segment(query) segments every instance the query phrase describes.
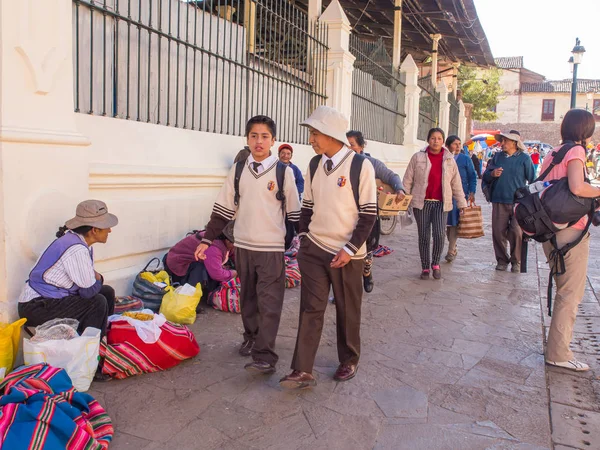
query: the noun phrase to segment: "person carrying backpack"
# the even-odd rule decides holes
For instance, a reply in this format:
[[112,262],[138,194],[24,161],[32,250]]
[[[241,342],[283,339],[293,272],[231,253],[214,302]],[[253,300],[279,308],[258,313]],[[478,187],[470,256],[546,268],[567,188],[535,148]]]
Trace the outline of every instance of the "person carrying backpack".
[[[522,232],[514,215],[514,195],[516,190],[525,186],[533,181],[535,176],[533,163],[517,131],[512,131],[495,135],[495,139],[501,143],[503,151],[495,154],[488,164],[483,177],[482,191],[488,184],[490,192],[488,201],[492,202],[492,236],[495,255],[497,261],[496,270],[505,272],[510,261],[512,273],[520,273]],[[509,244],[510,254],[507,254],[507,240]]]
[[245,369],[253,373],[270,374],[275,372],[278,356],[274,349],[281,316],[285,287],[285,267],[284,254],[289,222],[296,228],[300,217],[300,203],[292,169],[278,161],[277,156],[269,154],[276,137],[276,124],[270,117],[259,115],[250,119],[246,126],[245,135],[251,153],[246,160],[240,161],[233,166],[217,198],[204,236],[195,253],[196,260],[206,260],[206,250],[221,234],[229,221],[236,217],[234,228],[236,267],[241,284],[240,298],[242,319],[244,327],[244,340],[239,350],[242,356],[252,356],[253,362],[246,364]]
[[[360,131],[352,130],[346,133],[347,138],[351,149],[357,153],[365,156],[370,161],[374,168],[376,179],[380,180],[391,187],[396,194],[395,202],[399,203],[405,198],[405,193],[402,182],[399,176],[391,170],[381,161],[364,152],[366,144],[363,134]],[[373,258],[373,253],[375,249],[368,249],[363,272],[363,284],[365,292],[370,293],[374,287],[374,282],[372,274]],[[376,223],[376,232],[380,230]],[[379,242],[379,232],[376,237]]]
[[290,389],[303,389],[317,384],[312,372],[322,332],[329,291],[332,286],[336,303],[337,350],[340,364],[334,375],[335,381],[348,381],[356,375],[360,354],[360,335],[363,261],[367,252],[365,243],[376,220],[377,214],[375,172],[372,164],[364,157],[349,149],[346,134],[348,119],[334,108],[320,105],[301,125],[309,127],[311,144],[317,155],[310,162],[310,176],[306,177],[300,225],[301,244],[297,257],[302,277],[299,322],[296,345],[291,366],[292,372],[280,380],[280,386]]
[[[574,224],[556,233],[556,249],[550,239],[543,243],[543,248],[553,273],[559,272],[558,264],[562,265],[562,261],[556,258],[556,250],[579,239],[584,232],[585,234],[580,242],[568,250],[564,257],[563,274],[555,274],[556,292],[550,328],[548,336],[545,359],[547,364],[577,371],[588,371],[590,366],[575,359],[570,347],[578,306],[582,300],[585,290],[590,243],[590,235],[587,231],[589,217],[586,215]],[[589,141],[594,132],[595,126],[594,118],[590,112],[579,109],[572,109],[566,113],[561,126],[561,136],[563,143],[571,141],[577,145],[571,147],[561,162],[555,165],[545,177],[543,181],[550,181],[568,177],[569,190],[573,195],[583,198],[600,198],[600,189],[589,184],[585,179],[586,161],[585,146]],[[552,163],[553,159],[560,150],[562,146],[547,154],[540,171],[544,172]]]

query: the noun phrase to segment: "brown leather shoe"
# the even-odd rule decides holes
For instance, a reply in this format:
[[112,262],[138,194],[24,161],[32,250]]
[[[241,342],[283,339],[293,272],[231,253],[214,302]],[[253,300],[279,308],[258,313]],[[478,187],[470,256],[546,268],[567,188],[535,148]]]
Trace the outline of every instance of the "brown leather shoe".
[[283,388],[290,389],[303,389],[314,386],[317,384],[315,379],[312,374],[295,370],[292,373],[282,378],[279,383]]
[[333,377],[334,380],[340,382],[347,381],[351,379],[357,374],[358,365],[340,364]]
[[241,345],[239,349],[239,354],[242,356],[250,356],[254,344],[254,340],[245,340]]

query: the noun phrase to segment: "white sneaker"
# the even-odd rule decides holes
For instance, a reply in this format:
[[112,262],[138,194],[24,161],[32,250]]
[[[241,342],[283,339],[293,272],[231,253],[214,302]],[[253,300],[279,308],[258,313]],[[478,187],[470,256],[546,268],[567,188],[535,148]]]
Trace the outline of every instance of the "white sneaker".
[[589,370],[589,366],[586,364],[575,359],[565,362],[558,362],[554,361],[546,360],[546,363],[553,366],[564,368],[575,371],[580,372]]

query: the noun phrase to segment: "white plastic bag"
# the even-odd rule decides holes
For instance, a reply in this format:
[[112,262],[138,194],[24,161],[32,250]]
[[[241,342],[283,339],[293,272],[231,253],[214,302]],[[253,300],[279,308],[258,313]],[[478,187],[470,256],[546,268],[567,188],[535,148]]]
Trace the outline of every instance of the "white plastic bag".
[[49,340],[42,342],[32,342],[28,339],[23,339],[23,347],[24,361],[26,365],[42,363],[46,363],[52,366],[65,369],[76,389],[82,393],[88,390],[98,366],[100,338],[100,329],[89,327],[84,330],[82,335],[69,340],[62,339],[58,340]]

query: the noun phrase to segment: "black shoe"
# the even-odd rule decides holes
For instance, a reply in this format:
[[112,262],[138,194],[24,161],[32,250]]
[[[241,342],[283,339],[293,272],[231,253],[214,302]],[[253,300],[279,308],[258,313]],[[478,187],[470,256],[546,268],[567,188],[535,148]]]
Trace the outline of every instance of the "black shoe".
[[254,344],[254,340],[247,340],[242,343],[242,344],[239,349],[239,354],[242,356],[250,356]]
[[276,369],[275,366],[263,361],[254,361],[247,364],[243,367],[249,372],[255,374],[261,374],[265,375],[275,373]]
[[365,292],[369,293],[372,292],[372,291],[374,287],[374,283],[373,279],[372,274],[367,275],[369,276],[363,276],[363,283]]

